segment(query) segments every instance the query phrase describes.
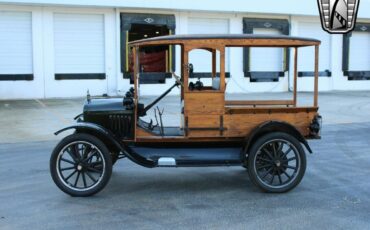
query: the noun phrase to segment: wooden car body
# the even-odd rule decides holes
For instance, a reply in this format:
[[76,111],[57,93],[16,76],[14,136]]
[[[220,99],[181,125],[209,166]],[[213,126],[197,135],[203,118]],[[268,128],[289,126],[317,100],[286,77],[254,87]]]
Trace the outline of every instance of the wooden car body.
[[[183,106],[183,135],[172,136],[168,135],[157,135],[136,125],[134,142],[193,142],[222,141],[228,142],[245,140],[255,128],[268,121],[279,121],[287,123],[294,127],[306,138],[318,138],[319,134],[309,129],[312,122],[318,115],[318,79],[317,75],[318,53],[320,41],[312,39],[278,36],[236,35],[200,35],[196,36],[182,35],[174,35],[157,38],[147,39],[130,43],[133,50],[133,55],[136,56],[134,64],[135,93],[139,87],[140,65],[138,55],[140,49],[148,46],[177,45],[181,46],[181,79],[183,83],[181,90],[181,98]],[[294,49],[294,79],[293,96],[291,100],[225,100],[226,85],[225,78],[225,49],[228,47],[289,47]],[[220,87],[216,90],[206,86],[200,90],[190,90],[188,86],[190,81],[188,68],[189,62],[189,53],[195,49],[203,49],[212,53],[212,78],[216,77],[216,51],[220,52]],[[313,106],[299,107],[297,103],[297,59],[298,47],[315,46],[315,73]],[[134,102],[138,103],[140,99],[136,93]]]
[[[159,167],[202,166],[242,166],[248,169],[250,180],[262,190],[270,192],[287,192],[300,183],[306,168],[306,159],[305,150],[312,151],[306,139],[320,139],[321,117],[318,113],[318,58],[320,41],[313,39],[284,36],[246,35],[232,35],[175,35],[152,38],[136,41],[130,43],[133,65],[132,72],[134,86],[126,94],[124,98],[93,98],[88,95],[82,114],[76,117],[78,122],[57,132],[57,134],[70,129],[76,130],[73,134],[64,138],[55,148],[51,156],[50,167],[53,180],[61,190],[73,196],[90,196],[100,191],[108,183],[112,170],[112,166],[119,158],[127,158],[139,165],[150,168]],[[277,47],[294,49],[293,82],[292,98],[287,100],[225,100],[225,93],[227,86],[225,78],[226,47]],[[140,58],[140,50],[152,46],[174,46],[180,46],[181,54],[180,77],[173,73],[176,83],[150,104],[142,104],[139,92],[140,88],[140,79],[143,67],[140,62],[159,57],[159,55],[149,55],[145,58]],[[309,106],[299,106],[297,102],[297,63],[299,47],[314,46],[315,53],[314,68],[313,103]],[[170,127],[165,125],[167,121],[162,119],[163,110],[156,108],[156,114],[160,118],[156,125],[143,119],[152,108],[176,86],[180,88],[179,102],[182,108],[179,114],[182,118],[180,126]],[[212,61],[212,86],[203,86],[199,79],[195,84],[191,82],[192,66],[189,62],[189,53],[196,49],[201,49],[211,53]],[[216,72],[216,54],[219,54],[219,73]],[[226,145],[234,150],[225,149]],[[201,152],[194,149],[201,148]]]

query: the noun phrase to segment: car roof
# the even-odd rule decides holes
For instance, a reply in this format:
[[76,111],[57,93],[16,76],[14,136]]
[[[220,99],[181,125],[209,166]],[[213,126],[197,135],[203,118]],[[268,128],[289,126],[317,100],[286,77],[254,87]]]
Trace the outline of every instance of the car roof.
[[130,46],[162,45],[169,44],[184,44],[189,43],[200,42],[206,40],[214,40],[214,42],[222,43],[226,46],[267,46],[265,47],[274,46],[305,46],[318,45],[322,42],[317,39],[301,37],[290,36],[284,35],[274,35],[252,34],[186,34],[182,35],[175,35],[161,36],[134,41],[129,43]]

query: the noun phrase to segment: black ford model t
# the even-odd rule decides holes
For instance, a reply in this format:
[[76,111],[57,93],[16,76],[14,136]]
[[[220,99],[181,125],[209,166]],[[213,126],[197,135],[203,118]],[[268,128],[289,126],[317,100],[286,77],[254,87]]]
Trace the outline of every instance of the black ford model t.
[[[172,35],[141,40],[129,43],[132,51],[134,87],[129,90],[124,98],[87,98],[82,114],[76,118],[76,124],[56,132],[56,135],[66,130],[73,129],[74,133],[64,138],[54,149],[50,161],[50,169],[53,180],[62,191],[73,196],[89,196],[101,191],[107,184],[112,174],[112,167],[119,158],[126,158],[144,167],[221,166],[243,166],[247,169],[251,181],[263,191],[272,192],[286,192],[298,185],[303,177],[306,167],[305,150],[312,152],[306,140],[320,138],[320,117],[318,113],[318,54],[320,41],[313,39],[284,36],[232,35]],[[273,47],[292,48],[294,52],[294,86],[292,100],[225,100],[226,83],[225,78],[225,51],[226,47]],[[151,103],[145,104],[140,102],[139,86],[142,68],[140,56],[146,47],[169,46],[181,46],[181,78],[173,73],[174,85]],[[315,46],[314,97],[312,106],[303,107],[297,106],[297,54],[299,47]],[[181,92],[179,97],[181,125],[173,127],[165,126],[161,110],[157,109],[156,114],[161,119],[155,123],[143,119],[150,110],[175,87],[179,87]],[[196,48],[210,53],[212,58],[212,84],[208,86],[199,81],[190,83],[193,68],[189,61],[189,53]],[[203,145],[203,152],[187,148],[186,153],[175,150],[183,147],[198,147]],[[156,147],[156,151],[142,152],[139,146]],[[220,151],[210,151],[204,147],[219,148]],[[238,151],[226,151],[225,146],[232,147]],[[219,62],[215,61],[217,52],[219,56]],[[165,148],[173,148],[169,153]]]

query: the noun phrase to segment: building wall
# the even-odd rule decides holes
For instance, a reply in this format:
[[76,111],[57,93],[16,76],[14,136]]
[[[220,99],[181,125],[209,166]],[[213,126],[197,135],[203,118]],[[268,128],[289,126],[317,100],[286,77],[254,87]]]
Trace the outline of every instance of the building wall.
[[[287,14],[263,13],[265,14],[240,12],[236,13],[228,12],[206,12],[179,10],[128,9],[123,7],[115,8],[50,6],[44,5],[27,6],[17,5],[0,5],[0,12],[30,12],[32,29],[32,69],[34,77],[33,81],[0,81],[0,99],[74,97],[85,96],[88,88],[92,95],[99,95],[104,94],[113,95],[122,94],[130,87],[129,80],[123,79],[120,68],[120,20],[119,16],[121,12],[174,14],[176,18],[176,34],[186,34],[193,31],[190,21],[197,19],[205,21],[227,23],[227,33],[243,33],[243,17],[258,18],[287,19],[290,23],[290,34],[298,37],[302,32],[301,27],[306,26],[314,31],[311,35],[324,36],[326,47],[322,47],[326,52],[324,69],[328,68],[332,73],[332,77],[320,77],[320,91],[339,90],[370,90],[370,80],[350,81],[342,73],[342,35],[329,35],[322,31],[318,16],[300,16]],[[55,62],[55,31],[55,14],[92,15],[100,15],[103,19],[104,35],[104,59],[103,68],[106,75],[106,80],[55,80],[54,74],[57,70]],[[226,67],[232,76],[227,81],[227,93],[258,92],[284,92],[292,88],[293,51],[291,49],[290,72],[276,82],[250,82],[249,78],[244,77],[243,68],[243,54],[242,49],[232,49],[228,51]],[[174,79],[167,79],[166,84],[146,85],[141,86],[141,94],[159,94],[173,84]],[[306,77],[298,80],[299,91],[313,91],[313,78]],[[299,51],[299,63],[304,62],[310,52]],[[176,71],[179,75],[180,65],[180,53],[177,49],[176,56]],[[366,18],[359,18],[358,21],[370,23],[370,14]],[[302,68],[309,68],[310,62],[302,63]]]

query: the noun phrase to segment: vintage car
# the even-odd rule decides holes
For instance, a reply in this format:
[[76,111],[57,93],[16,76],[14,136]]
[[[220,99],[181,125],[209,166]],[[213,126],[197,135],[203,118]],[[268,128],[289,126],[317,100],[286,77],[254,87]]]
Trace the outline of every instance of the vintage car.
[[[126,158],[139,165],[150,168],[158,167],[207,166],[242,166],[247,169],[251,181],[263,191],[279,193],[289,191],[300,183],[306,168],[306,151],[312,152],[306,139],[320,139],[321,117],[318,113],[318,57],[320,41],[314,39],[286,36],[264,35],[174,35],[151,38],[135,41],[129,44],[132,53],[134,86],[126,94],[124,98],[101,97],[97,98],[88,96],[83,109],[83,113],[76,117],[77,122],[73,125],[57,131],[56,135],[70,129],[74,130],[73,134],[65,137],[53,150],[50,161],[50,171],[55,184],[64,192],[72,196],[90,196],[100,191],[107,185],[112,173],[112,167],[118,159]],[[292,99],[286,100],[225,100],[225,90],[227,86],[225,79],[225,49],[229,47],[277,47],[294,50],[293,81]],[[172,72],[175,82],[169,89],[152,102],[147,104],[141,103],[139,91],[142,68],[139,62],[141,51],[148,47],[177,45],[181,51],[181,72],[180,77]],[[299,47],[313,46],[315,51],[314,72],[313,105],[303,107],[297,105],[297,54]],[[201,81],[191,82],[194,67],[189,62],[189,53],[195,49],[200,49],[210,54],[212,61],[212,77],[210,86],[204,85]],[[179,97],[181,124],[176,127],[165,126],[166,121],[162,119],[163,110],[154,106],[176,86],[181,90]],[[155,109],[156,123],[142,119],[150,109]],[[227,151],[230,147],[238,151]],[[220,55],[216,62],[216,53]],[[219,74],[215,71],[219,67]]]

